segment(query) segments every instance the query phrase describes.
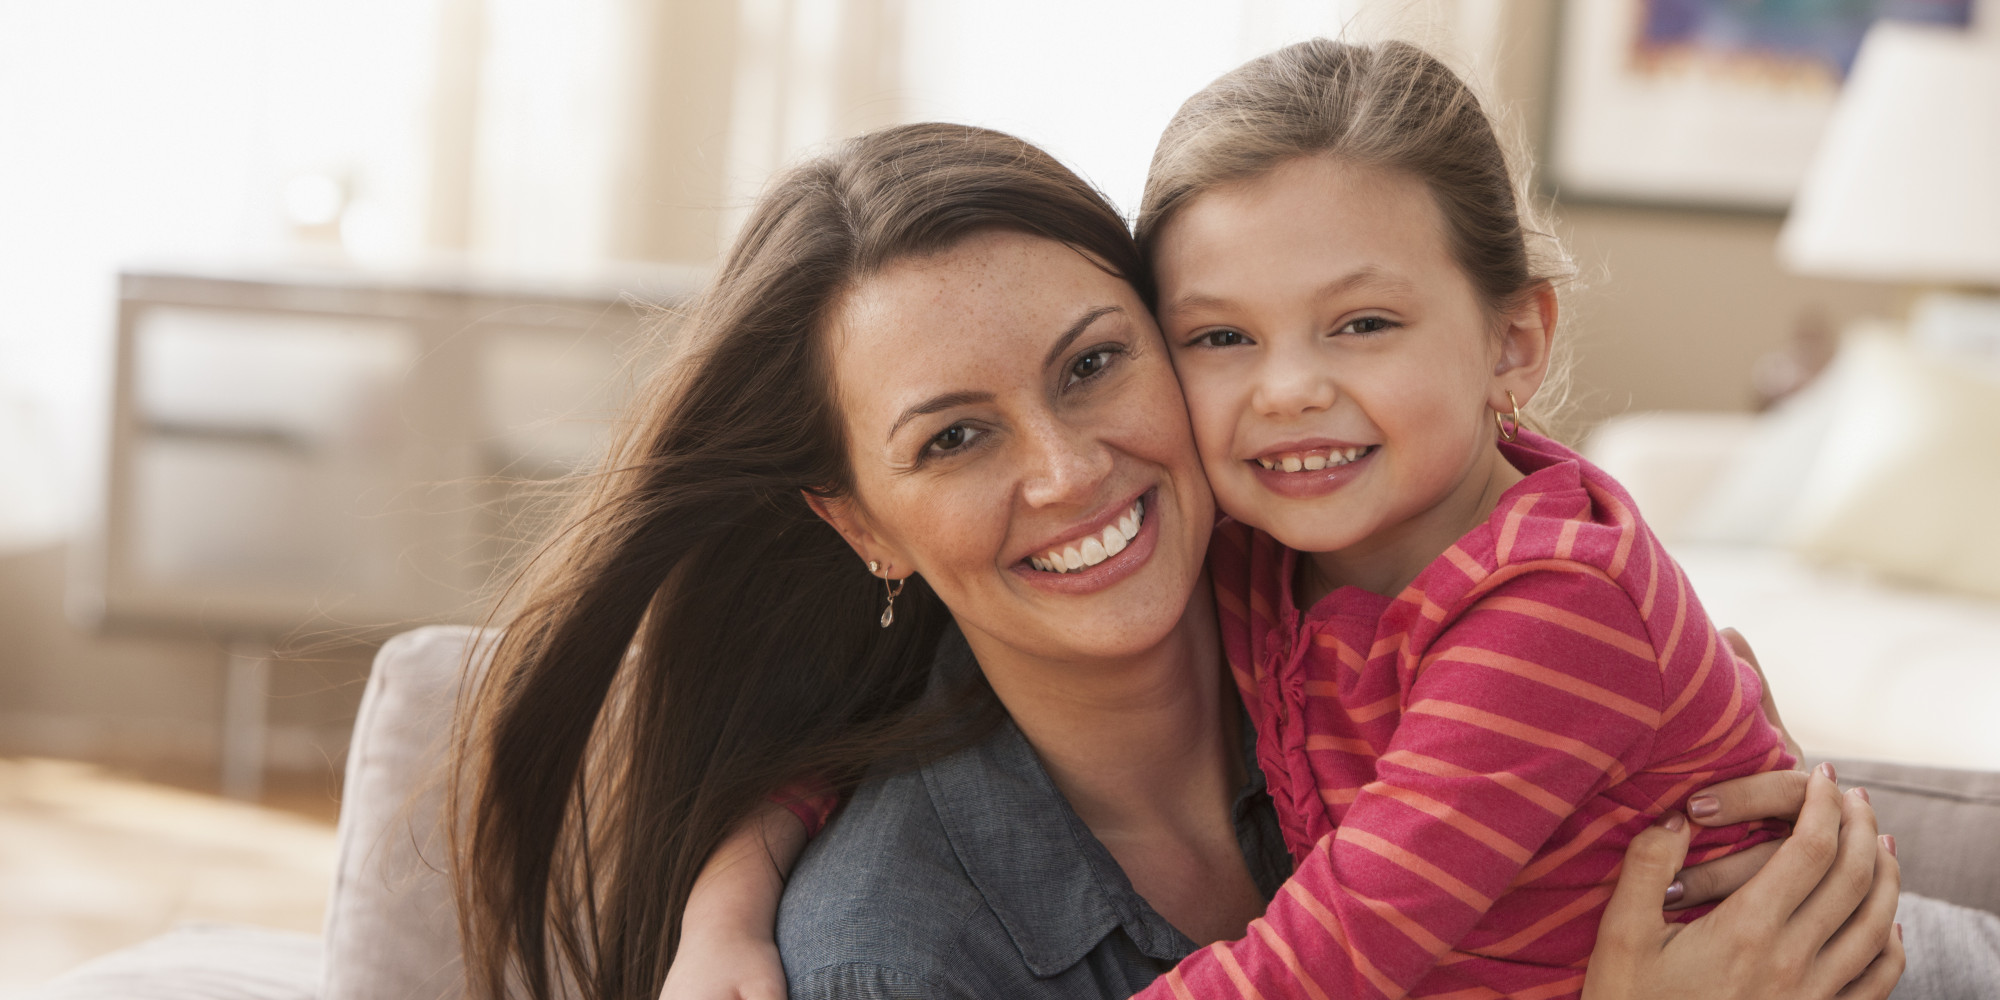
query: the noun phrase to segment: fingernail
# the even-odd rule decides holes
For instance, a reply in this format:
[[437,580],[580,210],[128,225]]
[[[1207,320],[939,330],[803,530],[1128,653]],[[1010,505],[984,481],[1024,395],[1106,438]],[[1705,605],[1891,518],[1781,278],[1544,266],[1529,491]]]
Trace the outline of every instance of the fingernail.
[[1892,857],[1896,856],[1896,843],[1893,835],[1883,834],[1879,838],[1884,847]]
[[1670,831],[1678,832],[1685,828],[1686,822],[1685,816],[1677,811],[1671,811],[1661,817],[1660,825]]
[[1715,796],[1703,794],[1690,799],[1687,806],[1687,814],[1696,819],[1704,819],[1718,814],[1721,810],[1721,804]]
[[1872,801],[1867,790],[1863,787],[1858,787],[1854,789],[1855,794],[1863,801],[1872,804]]
[[1903,926],[1900,922],[1896,922],[1894,926],[1897,938],[1900,943],[1903,939]]
[[1819,764],[1816,769],[1821,775],[1832,781],[1838,782],[1837,772],[1831,761]]
[[1677,904],[1685,895],[1686,890],[1683,881],[1675,880],[1667,889],[1665,893],[1665,905]]

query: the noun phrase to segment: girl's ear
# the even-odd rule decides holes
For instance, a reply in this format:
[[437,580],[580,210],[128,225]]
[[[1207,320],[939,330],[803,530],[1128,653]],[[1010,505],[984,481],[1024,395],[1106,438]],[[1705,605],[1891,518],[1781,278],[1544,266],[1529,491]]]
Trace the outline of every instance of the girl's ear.
[[[801,491],[804,500],[814,513],[831,526],[844,538],[864,563],[878,563],[884,568],[880,574],[886,578],[896,575],[900,554],[876,536],[864,512],[849,499],[821,497],[806,491]],[[901,575],[909,575],[906,567]]]
[[1524,407],[1540,388],[1548,373],[1558,316],[1558,301],[1553,285],[1544,280],[1523,293],[1517,304],[1504,315],[1499,348],[1489,389],[1489,407],[1504,414],[1513,408],[1506,395],[1511,391]]

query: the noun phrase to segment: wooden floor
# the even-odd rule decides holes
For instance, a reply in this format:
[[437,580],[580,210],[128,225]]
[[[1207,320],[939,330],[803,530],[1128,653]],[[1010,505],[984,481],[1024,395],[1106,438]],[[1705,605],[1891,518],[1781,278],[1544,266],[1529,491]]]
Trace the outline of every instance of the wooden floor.
[[335,855],[333,820],[337,807],[324,781],[280,782],[266,799],[278,808],[241,803],[156,781],[144,781],[76,762],[0,758],[0,1000],[23,996],[29,988],[89,958],[133,944],[189,919],[225,921],[318,932]]

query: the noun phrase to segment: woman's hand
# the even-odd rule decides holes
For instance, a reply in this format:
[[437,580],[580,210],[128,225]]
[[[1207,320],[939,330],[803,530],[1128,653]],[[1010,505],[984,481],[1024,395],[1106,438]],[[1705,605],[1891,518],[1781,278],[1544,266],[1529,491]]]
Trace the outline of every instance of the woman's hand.
[[1863,795],[1840,793],[1827,770],[1817,769],[1807,778],[1806,799],[1793,834],[1748,883],[1709,914],[1687,925],[1666,922],[1659,902],[1685,856],[1691,829],[1685,818],[1673,813],[1635,839],[1599,930],[1584,989],[1585,1000],[1639,1000],[1645,998],[1820,1000],[1833,997],[1870,1000],[1886,998],[1902,972],[1904,957],[1900,933],[1893,923],[1900,883],[1899,868],[1888,842],[1876,835],[1873,812]]

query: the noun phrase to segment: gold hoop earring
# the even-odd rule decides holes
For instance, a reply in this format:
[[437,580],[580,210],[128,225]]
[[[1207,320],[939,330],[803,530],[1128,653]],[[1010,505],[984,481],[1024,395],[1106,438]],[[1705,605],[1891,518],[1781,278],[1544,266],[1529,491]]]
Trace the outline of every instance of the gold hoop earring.
[[884,580],[887,602],[884,610],[879,620],[880,626],[885,629],[891,626],[894,620],[894,601],[904,588],[907,578],[894,581],[893,586],[888,580]]
[[1508,390],[1507,395],[1513,409],[1511,415],[1501,413],[1496,410],[1492,412],[1501,437],[1505,442],[1513,442],[1517,440],[1521,422],[1520,406],[1513,393]]

